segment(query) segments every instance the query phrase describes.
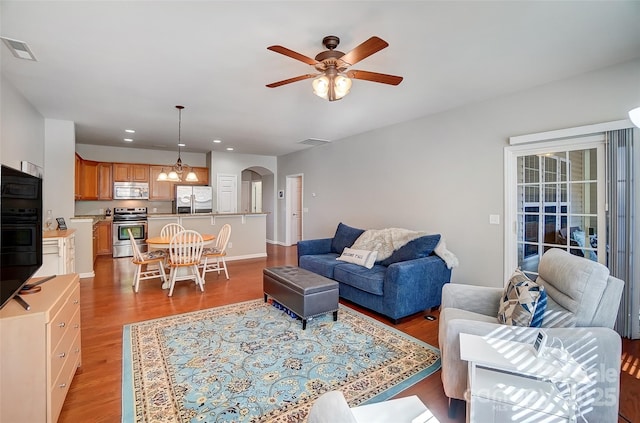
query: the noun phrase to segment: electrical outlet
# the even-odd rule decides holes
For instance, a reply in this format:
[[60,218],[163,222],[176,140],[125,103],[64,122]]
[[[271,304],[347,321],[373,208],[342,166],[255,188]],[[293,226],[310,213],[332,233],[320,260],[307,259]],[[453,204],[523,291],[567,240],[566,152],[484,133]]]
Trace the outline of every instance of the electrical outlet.
[[227,246],[228,248],[232,248],[232,242],[228,242]]

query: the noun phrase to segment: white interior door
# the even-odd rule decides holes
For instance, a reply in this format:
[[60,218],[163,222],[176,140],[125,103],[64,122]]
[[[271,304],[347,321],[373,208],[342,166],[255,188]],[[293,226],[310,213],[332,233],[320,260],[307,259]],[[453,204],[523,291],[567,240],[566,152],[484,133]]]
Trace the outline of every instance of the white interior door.
[[217,189],[218,197],[217,199],[218,213],[237,213],[237,176],[229,174],[217,174]]
[[262,181],[251,181],[251,212],[256,213],[262,213]]
[[303,197],[303,190],[302,175],[294,175],[290,176],[287,176],[286,205],[286,235],[287,245],[293,245],[302,239],[303,211],[302,199]]

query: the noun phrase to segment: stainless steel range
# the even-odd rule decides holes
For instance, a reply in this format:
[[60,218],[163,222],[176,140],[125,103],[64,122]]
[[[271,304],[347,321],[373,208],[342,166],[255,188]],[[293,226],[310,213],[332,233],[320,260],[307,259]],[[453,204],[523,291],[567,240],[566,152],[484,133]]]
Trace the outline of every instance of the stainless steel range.
[[138,248],[143,252],[147,251],[147,246],[145,241],[147,237],[147,208],[143,207],[138,207],[134,208],[115,208],[113,216],[113,258],[124,257],[133,257],[133,249],[130,242],[128,231],[130,229]]

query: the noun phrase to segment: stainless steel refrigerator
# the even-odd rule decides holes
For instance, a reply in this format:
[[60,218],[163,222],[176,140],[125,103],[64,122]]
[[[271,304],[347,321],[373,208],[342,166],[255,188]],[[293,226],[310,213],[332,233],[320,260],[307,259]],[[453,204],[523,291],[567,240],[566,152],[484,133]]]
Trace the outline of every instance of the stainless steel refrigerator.
[[178,185],[175,188],[175,195],[173,203],[173,213],[208,213],[212,212],[213,204],[213,192],[211,186],[200,186]]

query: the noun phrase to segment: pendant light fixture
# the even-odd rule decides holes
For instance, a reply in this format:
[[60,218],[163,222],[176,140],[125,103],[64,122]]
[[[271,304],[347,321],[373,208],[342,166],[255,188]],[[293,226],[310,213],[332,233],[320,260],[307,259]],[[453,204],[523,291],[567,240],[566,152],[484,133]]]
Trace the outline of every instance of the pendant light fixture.
[[172,166],[168,174],[165,171],[163,167],[157,178],[157,181],[179,182],[183,181],[182,177],[185,171],[189,170],[186,175],[184,181],[189,182],[197,182],[198,180],[197,176],[191,167],[182,163],[181,156],[181,148],[185,145],[181,141],[181,113],[185,106],[175,105],[176,109],[178,109],[179,115],[178,140],[178,158],[175,165]]

